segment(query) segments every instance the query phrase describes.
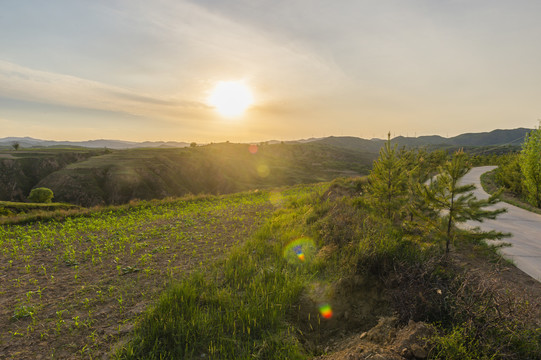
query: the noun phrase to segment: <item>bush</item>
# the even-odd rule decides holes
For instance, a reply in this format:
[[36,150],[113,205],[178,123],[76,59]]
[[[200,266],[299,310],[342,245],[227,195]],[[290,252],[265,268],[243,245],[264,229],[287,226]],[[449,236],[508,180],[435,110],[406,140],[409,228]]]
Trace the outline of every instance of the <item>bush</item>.
[[523,186],[523,177],[520,166],[519,156],[515,154],[511,154],[503,157],[500,162],[499,166],[495,171],[495,180],[498,185],[504,187],[508,191],[512,192],[515,196],[524,197],[525,199],[526,195]]
[[13,215],[13,212],[6,208],[2,206],[0,206],[0,216],[6,216]]
[[42,187],[38,188],[32,189],[28,197],[29,202],[40,203],[49,203],[51,202],[53,197],[54,197],[53,191],[49,189],[44,187]]

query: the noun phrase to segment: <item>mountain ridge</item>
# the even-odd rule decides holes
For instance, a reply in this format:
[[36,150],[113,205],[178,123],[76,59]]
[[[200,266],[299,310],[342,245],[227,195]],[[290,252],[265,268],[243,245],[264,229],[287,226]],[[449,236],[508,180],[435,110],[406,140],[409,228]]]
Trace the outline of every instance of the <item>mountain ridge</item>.
[[14,143],[18,143],[23,148],[46,147],[59,147],[63,146],[91,148],[106,148],[120,150],[124,149],[157,147],[176,148],[188,147],[190,144],[185,142],[167,141],[149,141],[137,142],[112,139],[97,139],[81,141],[68,141],[46,140],[38,139],[30,137],[6,137],[4,138],[0,138],[0,147],[11,147]]
[[[489,132],[465,133],[452,137],[443,137],[439,135],[425,135],[417,137],[410,137],[398,136],[391,139],[392,142],[402,146],[414,146],[412,147],[439,145],[454,146],[492,146],[512,144],[520,145],[524,139],[525,135],[533,129],[517,128],[515,129],[496,129]],[[179,148],[191,146],[189,142],[167,141],[144,141],[140,142],[111,139],[97,139],[81,141],[67,141],[45,140],[28,137],[6,137],[0,139],[0,147],[10,147],[17,142],[22,148],[43,147],[55,147],[66,146],[92,148],[128,149],[139,148]],[[327,136],[329,137],[303,139],[284,141],[284,143],[319,143],[361,151],[377,152],[386,139],[368,139],[352,136]],[[271,144],[283,142],[273,139],[268,141],[257,142]]]

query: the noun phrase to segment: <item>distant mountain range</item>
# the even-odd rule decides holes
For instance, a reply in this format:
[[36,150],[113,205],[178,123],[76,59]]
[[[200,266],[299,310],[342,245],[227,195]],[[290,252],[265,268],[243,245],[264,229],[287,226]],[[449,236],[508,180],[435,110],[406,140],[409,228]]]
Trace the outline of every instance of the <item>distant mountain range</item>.
[[[489,132],[475,133],[467,133],[448,138],[436,135],[431,136],[409,137],[399,136],[391,139],[391,143],[401,146],[412,147],[419,147],[424,146],[434,148],[457,147],[467,147],[508,146],[519,146],[523,143],[525,136],[533,129],[520,128],[515,129],[503,130],[500,129]],[[332,136],[320,139],[313,139],[312,142],[319,143],[352,150],[377,153],[386,140],[380,139],[364,139],[356,137],[336,137]]]
[[[498,129],[490,132],[474,133],[467,133],[448,138],[436,135],[429,136],[409,137],[398,136],[392,139],[392,143],[396,143],[400,146],[414,147],[425,146],[483,146],[522,145],[525,135],[533,129],[521,128],[504,130]],[[0,147],[10,147],[17,142],[21,148],[44,147],[75,147],[120,149],[143,148],[180,148],[189,146],[188,142],[160,141],[133,142],[118,140],[104,140],[106,139],[83,141],[61,141],[43,140],[27,137],[7,137],[0,139]],[[318,139],[314,138],[292,141],[288,141],[284,143],[318,143],[357,151],[378,152],[385,140],[381,139],[367,139],[344,136],[339,137],[332,136]],[[272,144],[282,142],[277,140],[272,140],[265,143]]]
[[149,141],[143,142],[134,142],[118,140],[108,140],[104,139],[83,141],[62,141],[44,140],[27,137],[8,137],[0,139],[0,147],[10,147],[17,142],[21,148],[44,147],[73,147],[96,148],[122,149],[141,148],[176,148],[189,146],[190,143],[169,141],[161,141],[153,142]]

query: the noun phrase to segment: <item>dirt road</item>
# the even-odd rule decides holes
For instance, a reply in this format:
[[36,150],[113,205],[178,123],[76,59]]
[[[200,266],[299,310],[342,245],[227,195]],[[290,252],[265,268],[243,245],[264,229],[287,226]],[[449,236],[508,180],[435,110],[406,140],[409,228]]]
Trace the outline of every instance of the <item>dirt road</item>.
[[[478,226],[484,230],[494,230],[512,233],[512,237],[503,239],[503,241],[512,244],[512,246],[503,248],[501,252],[507,258],[513,261],[517,267],[541,283],[541,215],[530,212],[506,203],[501,202],[493,207],[498,208],[504,207],[508,209],[508,212],[500,215],[496,220],[486,220],[482,223],[470,221],[466,225],[473,226]],[[492,170],[495,166],[474,167],[461,181],[464,184],[475,184],[477,189],[473,192],[478,199],[488,198],[489,195],[483,190],[480,184],[480,176],[485,172]]]

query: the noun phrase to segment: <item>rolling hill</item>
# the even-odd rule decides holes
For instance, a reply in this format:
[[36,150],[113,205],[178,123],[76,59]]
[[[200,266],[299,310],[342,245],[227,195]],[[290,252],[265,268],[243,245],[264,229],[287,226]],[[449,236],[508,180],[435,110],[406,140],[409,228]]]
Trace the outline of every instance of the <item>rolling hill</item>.
[[[83,142],[50,142],[27,138],[0,138],[0,143],[7,147],[17,141],[22,147],[18,152],[12,149],[0,151],[0,200],[13,201],[24,201],[32,188],[41,186],[51,188],[55,194],[55,200],[86,206],[126,203],[134,199],[150,199],[191,194],[223,194],[247,190],[330,180],[340,176],[366,175],[385,140],[330,136],[332,137],[285,142],[270,141],[257,145],[221,143],[194,147],[181,147],[187,143],[153,142],[134,143],[118,141],[98,140]],[[450,138],[437,136],[397,137],[391,140],[400,146],[451,150],[461,147],[473,153],[499,153],[518,149],[529,129],[520,128],[511,130],[495,130],[490,132],[465,134]],[[104,147],[131,147],[123,150],[102,149]],[[25,148],[29,144],[36,146],[53,145],[45,148]],[[68,145],[77,147],[61,148]]]
[[[157,149],[135,149],[111,151],[55,167],[52,171],[43,171],[38,178],[29,169],[44,167],[40,158],[34,158],[34,165],[21,166],[22,159],[0,159],[0,169],[19,169],[2,178],[0,187],[6,190],[2,195],[5,200],[24,201],[31,187],[47,187],[53,190],[56,200],[85,206],[126,203],[133,199],[151,199],[190,194],[221,194],[287,185],[325,181],[341,176],[350,176],[367,174],[377,154],[357,151],[314,143],[302,144],[277,144],[258,146],[223,143],[191,148]],[[26,157],[24,161],[30,163],[32,157]],[[15,155],[24,154],[20,150]]]
[[[392,143],[400,146],[413,147],[428,147],[433,149],[437,148],[458,147],[502,146],[520,146],[524,140],[525,136],[533,129],[520,128],[506,130],[498,129],[490,132],[474,133],[467,133],[448,138],[436,135],[429,136],[409,137],[400,136],[392,138]],[[342,136],[344,137],[332,137],[314,140],[313,143],[320,143],[348,149],[355,149],[359,151],[376,152],[380,149],[386,140],[380,139],[370,139],[370,140],[354,137]]]

